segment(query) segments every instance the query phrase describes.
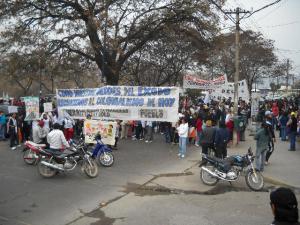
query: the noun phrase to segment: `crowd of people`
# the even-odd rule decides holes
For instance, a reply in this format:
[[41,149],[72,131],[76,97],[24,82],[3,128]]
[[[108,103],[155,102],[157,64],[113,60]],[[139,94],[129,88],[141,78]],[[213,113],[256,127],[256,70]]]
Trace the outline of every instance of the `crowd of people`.
[[[233,142],[234,131],[236,134],[237,141],[245,141],[245,132],[251,112],[251,105],[242,100],[239,100],[238,115],[234,117],[233,106],[233,102],[229,99],[218,101],[212,101],[206,104],[200,99],[196,102],[186,101],[179,110],[177,122],[131,121],[117,121],[116,138],[116,143],[114,147],[117,148],[118,139],[144,140],[146,144],[153,142],[154,133],[161,133],[164,137],[166,143],[179,144],[178,156],[183,159],[186,155],[187,145],[194,145],[202,148],[202,153],[207,154],[212,151],[216,157],[223,158],[227,158],[227,149]],[[278,131],[281,141],[290,141],[290,151],[296,151],[296,138],[300,131],[300,113],[298,107],[298,98],[288,100],[286,99],[260,102],[259,109],[255,119],[262,126],[256,131],[255,139],[257,144],[256,151],[256,166],[258,170],[263,171],[265,165],[267,165],[274,149],[274,144],[276,141],[276,131]],[[0,140],[4,140],[9,136],[11,149],[14,150],[22,142],[30,139],[36,143],[47,143],[47,136],[55,126],[62,130],[66,141],[68,141],[82,132],[84,120],[75,120],[67,116],[62,118],[57,115],[56,111],[48,113],[44,112],[39,119],[32,121],[24,121],[25,113],[18,114],[14,113],[8,117],[2,112],[0,112]]]

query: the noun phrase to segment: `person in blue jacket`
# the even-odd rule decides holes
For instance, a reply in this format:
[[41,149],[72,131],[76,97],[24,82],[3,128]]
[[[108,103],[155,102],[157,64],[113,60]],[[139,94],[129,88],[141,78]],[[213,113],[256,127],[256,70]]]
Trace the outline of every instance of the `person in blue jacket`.
[[226,158],[227,156],[227,145],[229,141],[229,137],[230,135],[228,130],[227,129],[224,121],[220,121],[219,126],[219,127],[216,131],[214,142],[215,148],[215,156],[219,158]]

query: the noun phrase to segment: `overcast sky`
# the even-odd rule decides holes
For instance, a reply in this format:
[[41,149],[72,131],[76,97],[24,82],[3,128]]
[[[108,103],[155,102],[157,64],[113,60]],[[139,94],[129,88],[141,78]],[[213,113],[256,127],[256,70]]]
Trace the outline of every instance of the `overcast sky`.
[[[280,2],[261,11],[254,14],[250,17],[241,21],[241,25],[242,29],[248,29],[250,28],[255,31],[261,31],[266,38],[271,39],[275,41],[274,45],[275,45],[277,55],[281,59],[286,59],[288,58],[292,60],[294,69],[290,72],[300,77],[300,0],[281,0]],[[224,8],[225,10],[234,9],[237,7],[247,10],[251,10],[252,7],[254,11],[266,5],[275,1],[276,0],[229,0]],[[230,23],[227,19],[227,23],[231,25]]]

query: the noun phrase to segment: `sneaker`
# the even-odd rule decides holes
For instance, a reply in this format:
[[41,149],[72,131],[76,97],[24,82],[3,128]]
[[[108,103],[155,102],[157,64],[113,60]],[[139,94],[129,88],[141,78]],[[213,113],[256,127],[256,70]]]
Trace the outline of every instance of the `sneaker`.
[[145,143],[148,143],[150,141],[146,140]]
[[12,147],[11,150],[16,150],[16,147]]
[[184,154],[179,157],[184,158],[185,158],[185,155]]
[[181,153],[178,153],[177,156],[181,156]]
[[138,139],[141,141],[145,139],[143,138]]
[[199,145],[197,144],[194,145],[197,147],[199,147]]
[[152,143],[152,140],[150,140],[149,143]]

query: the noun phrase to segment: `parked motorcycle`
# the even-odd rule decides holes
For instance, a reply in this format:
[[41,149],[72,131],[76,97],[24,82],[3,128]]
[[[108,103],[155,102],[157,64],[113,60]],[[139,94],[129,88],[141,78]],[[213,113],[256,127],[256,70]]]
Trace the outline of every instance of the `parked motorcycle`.
[[96,159],[98,163],[106,167],[109,167],[113,165],[114,161],[114,156],[113,156],[111,148],[110,148],[102,142],[100,133],[95,136],[96,144],[94,148],[93,148],[91,152],[91,156]]
[[41,156],[37,166],[39,174],[44,177],[49,178],[55,176],[59,172],[71,171],[75,169],[77,165],[81,164],[81,168],[84,173],[90,178],[94,178],[98,176],[98,167],[95,161],[91,156],[85,149],[85,145],[83,141],[82,141],[77,144],[73,142],[68,150],[65,150],[65,152],[57,154],[50,151],[46,149],[40,151]]
[[200,176],[201,179],[204,184],[213,186],[216,185],[219,180],[222,180],[231,182],[236,181],[241,174],[245,172],[245,177],[246,183],[251,190],[257,191],[261,190],[264,186],[264,180],[262,174],[254,168],[253,162],[255,158],[250,147],[247,152],[244,156],[236,155],[230,156],[224,159],[221,159],[203,154],[203,160],[200,165],[201,169]]
[[25,163],[31,165],[36,164],[39,158],[40,151],[46,148],[46,144],[37,144],[31,141],[26,141],[25,144],[25,148],[23,150],[23,159]]

